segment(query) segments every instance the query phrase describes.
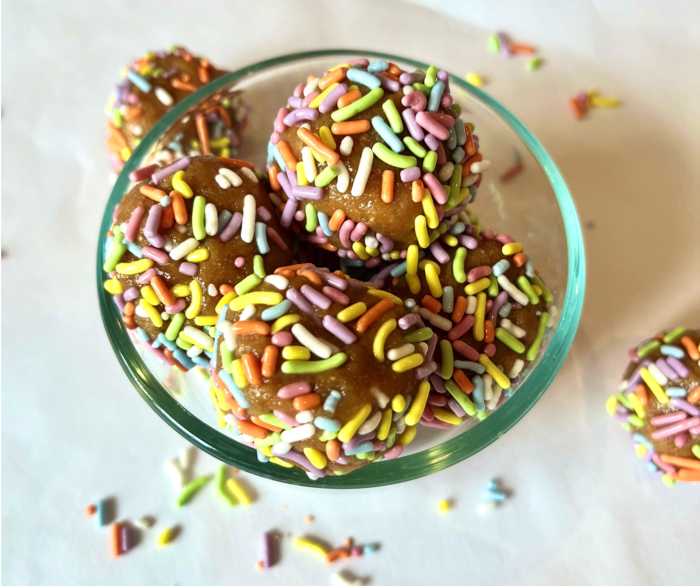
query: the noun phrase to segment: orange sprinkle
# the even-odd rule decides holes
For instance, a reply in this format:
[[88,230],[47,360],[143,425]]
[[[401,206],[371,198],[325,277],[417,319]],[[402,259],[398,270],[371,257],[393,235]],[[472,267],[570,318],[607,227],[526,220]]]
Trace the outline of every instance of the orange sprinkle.
[[173,190],[170,194],[171,202],[174,214],[174,218],[178,225],[186,225],[188,218],[188,214],[183,196],[180,192]]
[[277,269],[274,274],[278,274],[288,279],[293,279],[296,275],[297,274],[293,271],[288,269],[284,270]]
[[322,285],[322,281],[320,277],[315,272],[305,269],[301,269],[296,272],[297,275],[305,278],[315,285]]
[[333,274],[343,279],[348,279],[348,278],[342,271],[338,270],[337,270],[333,272]]
[[133,316],[135,313],[135,304],[132,302],[127,302],[124,307],[124,315],[129,316]]
[[198,88],[192,84],[187,82],[180,79],[174,78],[171,82],[172,87],[179,90],[184,91],[193,92]]
[[282,431],[282,428],[273,425],[265,422],[258,417],[250,415],[250,418],[252,422],[261,427],[270,431],[274,432],[278,432]]
[[277,192],[281,190],[281,186],[279,182],[277,177],[281,170],[277,165],[274,165],[269,168],[268,174],[270,182],[270,185],[273,191]]
[[307,78],[306,82],[307,84],[311,82],[313,79],[317,79],[317,76],[313,75],[309,75]]
[[223,284],[219,286],[219,291],[222,296],[223,296],[231,292],[235,292],[235,290],[233,286],[229,284]]
[[243,369],[247,380],[254,385],[261,385],[263,381],[261,373],[260,361],[256,355],[251,353],[246,353],[241,356]]
[[646,407],[648,403],[648,394],[646,388],[646,386],[642,384],[638,384],[635,388],[635,393],[639,400],[642,405]]
[[690,403],[694,404],[700,402],[700,386],[698,386],[688,395],[687,400]]
[[221,119],[224,123],[227,128],[230,128],[232,124],[231,119],[227,111],[221,104],[216,106],[215,110],[218,112]]
[[331,132],[335,135],[345,135],[360,134],[366,132],[370,129],[370,120],[354,120],[356,121],[336,122],[331,127]]
[[123,321],[128,330],[133,330],[137,328],[137,326],[134,316],[133,315],[127,316],[126,314],[123,318]]
[[331,563],[341,558],[345,559],[350,557],[350,553],[344,548],[337,548],[330,551],[326,554],[326,562]]
[[172,293],[168,287],[164,279],[159,274],[151,278],[150,284],[153,288],[156,294],[166,307],[169,306],[174,305],[175,299]]
[[174,223],[174,211],[172,206],[168,206],[163,209],[160,224],[160,228],[165,230],[171,228]]
[[576,119],[581,119],[585,113],[579,104],[575,97],[569,98],[569,103],[572,111]]
[[333,439],[326,442],[326,455],[330,461],[337,461],[340,456],[340,447],[341,447],[340,443],[337,439]]
[[293,400],[293,404],[294,408],[298,411],[302,411],[313,408],[317,406],[321,403],[321,397],[316,393],[311,392],[306,394],[297,396]]
[[693,458],[688,458],[675,456],[667,454],[660,454],[660,458],[663,462],[683,468],[691,469],[700,471],[700,460]]
[[255,168],[253,164],[249,162],[242,160],[232,158],[222,157],[216,157],[221,162],[231,164],[240,167],[245,167],[254,170]]
[[509,46],[510,51],[516,54],[534,54],[537,50],[533,47],[528,45],[522,44],[511,43]]
[[388,71],[393,74],[395,75],[399,75],[403,72],[402,71],[397,65],[392,62],[388,62]]
[[[329,147],[318,137],[305,128],[299,128],[297,131],[297,135],[311,150],[315,152],[331,165],[335,165],[339,160],[339,154]],[[283,157],[288,167],[290,165],[282,153],[282,148],[281,146],[284,141],[278,141],[278,149]]]
[[205,67],[200,66],[198,69],[198,75],[201,82],[205,84],[209,82],[210,80],[210,75],[208,69]]
[[333,213],[329,221],[329,228],[334,232],[339,230],[342,224],[346,220],[346,215],[344,211],[340,209],[336,209]]
[[384,203],[389,204],[393,201],[394,197],[394,185],[395,175],[393,171],[388,169],[382,172],[381,198]]
[[125,121],[130,121],[140,116],[143,112],[142,108],[136,107],[132,107],[123,112],[122,116]]
[[266,336],[270,334],[270,326],[265,322],[259,321],[248,320],[244,321],[239,321],[233,324],[231,328],[235,335],[256,334]]
[[316,244],[315,247],[324,249],[333,252],[337,252],[338,248],[330,243],[324,243],[320,244]]
[[126,139],[124,135],[121,130],[115,127],[112,123],[108,122],[108,127],[111,136],[114,140],[120,147],[124,147],[128,146]]
[[393,277],[392,280],[392,285],[395,287],[397,287],[400,281],[400,278],[398,277]]
[[155,187],[148,185],[142,185],[140,188],[140,193],[145,196],[159,203],[161,199],[166,196],[165,192]]
[[183,72],[180,77],[181,80],[187,83],[189,83],[191,80],[191,76],[187,73],[185,73]]
[[425,295],[422,299],[421,303],[426,308],[434,313],[439,313],[442,309],[442,305],[440,301],[429,295]]
[[484,320],[484,341],[486,344],[490,343],[494,341],[494,334],[495,334],[493,322],[489,320]]
[[387,71],[382,72],[381,76],[382,75],[383,75],[387,78],[397,82],[399,82],[399,76],[387,70]]
[[700,482],[700,471],[685,469],[680,469],[676,475],[670,475],[675,480],[679,480],[685,482]]
[[468,156],[473,156],[476,152],[475,146],[470,126],[465,123],[466,142],[466,146],[465,151]]
[[255,565],[256,570],[263,570],[264,568],[264,566],[263,562],[259,560],[259,561],[256,562]]
[[174,363],[175,367],[179,369],[182,372],[186,372],[189,370],[179,362],[174,356],[172,352],[166,348],[164,349],[163,350],[165,355]]
[[294,271],[299,270],[306,266],[309,266],[310,263],[300,263],[298,264],[290,265],[279,267],[275,270],[275,274],[281,274],[282,271],[286,271],[290,270]]
[[337,104],[338,108],[342,108],[348,105],[361,98],[363,96],[359,90],[354,90],[356,91],[349,92],[345,94],[339,98]]
[[451,316],[452,320],[455,324],[459,323],[462,319],[466,310],[467,304],[467,299],[463,296],[458,296],[455,302],[454,308]]
[[121,527],[122,527],[120,523],[114,523],[111,527],[111,552],[114,557],[117,557],[121,555],[120,540]]
[[95,514],[97,509],[95,504],[91,504],[86,507],[85,512],[86,516],[91,516]]
[[473,390],[473,385],[462,370],[458,369],[454,369],[452,378],[455,382],[460,388],[464,393],[470,394]]
[[484,156],[479,152],[472,156],[467,160],[463,166],[462,172],[462,176],[464,177],[470,174],[470,170],[471,164],[482,161]]
[[256,424],[251,421],[243,420],[237,420],[236,425],[237,429],[242,433],[250,436],[257,439],[264,439],[269,435],[269,430]]
[[338,83],[342,81],[346,76],[347,68],[343,67],[340,67],[330,72],[319,80],[318,86],[319,90],[324,91],[328,87],[334,83]]
[[687,336],[683,336],[680,341],[683,346],[691,359],[695,361],[700,360],[700,352],[697,345],[693,342],[691,338]]
[[209,134],[205,116],[201,114],[195,117],[195,123],[201,148],[203,154],[211,154],[211,149],[210,145]]
[[364,333],[369,327],[373,323],[384,313],[393,307],[394,302],[390,299],[382,299],[381,301],[373,306],[358,319],[355,328],[358,333]]
[[418,179],[412,182],[411,194],[413,202],[421,202],[424,197],[425,188],[422,180]]
[[294,155],[289,144],[285,141],[281,140],[277,143],[278,150],[284,161],[287,168],[293,171],[296,171],[297,160]]
[[276,368],[278,355],[279,351],[277,347],[273,345],[267,345],[263,353],[262,362],[262,367],[261,371],[263,376],[269,379],[274,375]]
[[512,259],[513,263],[516,267],[520,267],[524,265],[526,261],[526,256],[522,253],[520,252],[512,256]]
[[247,411],[240,406],[230,392],[221,378],[217,373],[215,381],[216,385],[222,392],[226,400],[227,405],[237,414],[243,417],[247,417]]

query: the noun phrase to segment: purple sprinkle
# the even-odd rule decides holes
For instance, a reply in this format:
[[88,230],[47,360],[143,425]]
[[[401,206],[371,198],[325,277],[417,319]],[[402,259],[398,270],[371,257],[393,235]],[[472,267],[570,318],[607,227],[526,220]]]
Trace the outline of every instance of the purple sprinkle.
[[[303,97],[294,96],[290,96],[287,101],[289,105],[290,106],[295,109],[299,109],[302,108],[303,101]],[[288,125],[286,121],[285,122],[288,126],[292,126],[294,124],[289,124]]]
[[424,379],[437,370],[438,366],[436,362],[432,361],[429,361],[416,368],[414,371],[414,375],[417,380],[422,380]]
[[257,209],[257,217],[263,222],[268,222],[271,220],[272,216],[268,209],[263,206],[259,206]]
[[135,182],[139,182],[151,177],[153,173],[159,169],[158,164],[152,164],[145,167],[143,167],[132,172],[129,176],[130,181]]
[[399,80],[401,84],[406,85],[411,85],[417,81],[417,75],[414,73],[412,73],[405,72],[400,75]]
[[323,192],[322,188],[311,185],[304,186],[296,185],[292,184],[292,192],[295,198],[304,199],[320,200],[323,196]]
[[[646,358],[638,364],[635,370],[630,378],[628,382],[628,391],[633,393],[636,386],[641,380],[641,369],[647,367],[651,363],[651,359]],[[636,349],[635,351],[635,357],[636,355]]]
[[[153,247],[159,249],[164,247],[165,241],[162,235],[157,233],[153,235],[146,235],[146,238]],[[159,207],[161,206],[156,206]]]
[[330,299],[310,286],[306,284],[301,286],[300,291],[305,298],[318,307],[322,309],[328,309],[332,303],[331,299]]
[[369,259],[364,262],[365,267],[369,269],[375,268],[381,264],[383,260],[379,257],[374,257]]
[[326,474],[326,469],[319,469],[313,466],[307,458],[301,453],[297,452],[292,449],[287,453],[282,455],[283,458],[290,460],[294,462],[300,466],[306,469],[307,471],[320,478],[324,477]]
[[678,375],[667,363],[663,358],[659,358],[656,362],[656,365],[659,369],[665,376],[671,380],[676,379]]
[[401,330],[406,330],[413,325],[417,324],[420,319],[419,314],[415,313],[411,313],[402,317],[398,320],[398,324]]
[[120,531],[120,550],[123,554],[127,552],[133,547],[132,533],[128,525],[122,525]]
[[425,362],[429,362],[432,361],[436,347],[438,343],[438,339],[436,334],[433,334],[431,338],[427,341],[428,347],[425,357]]
[[[290,226],[295,214],[298,204],[298,200],[291,198],[286,202],[283,212],[281,216],[280,221],[281,226],[286,228]],[[284,177],[283,174],[279,174],[277,179]]]
[[434,241],[430,246],[430,250],[433,255],[439,264],[446,264],[449,260],[449,255],[437,241]]
[[433,387],[438,393],[445,394],[447,393],[446,387],[444,386],[444,382],[439,375],[433,373],[430,377],[430,382],[432,383]]
[[191,161],[190,157],[184,157],[174,163],[163,169],[154,173],[151,178],[153,183],[157,185],[160,181],[173,174],[181,170],[185,169],[190,165]]
[[411,182],[420,178],[421,174],[421,170],[418,166],[414,166],[406,169],[403,169],[400,173],[400,178],[402,182],[407,183]]
[[448,218],[459,214],[467,208],[466,204],[461,204],[445,213],[443,217]]
[[465,417],[466,413],[456,400],[451,397],[447,402],[447,404],[453,412],[453,413],[459,417]]
[[298,108],[294,110],[285,117],[283,121],[286,126],[293,126],[305,120],[315,121],[319,116],[319,111],[311,108]]
[[381,74],[374,75],[380,80],[381,87],[385,90],[392,92],[397,92],[400,88],[400,83]]
[[152,237],[157,235],[159,231],[160,224],[163,212],[163,207],[159,205],[153,205],[149,210],[148,217],[146,223],[144,227],[144,234],[148,237]]
[[371,279],[371,283],[375,286],[380,289],[384,286],[386,278],[390,275],[391,270],[392,270],[400,264],[399,262],[394,262],[383,268]]
[[155,268],[152,267],[147,270],[138,276],[137,281],[139,284],[144,285],[150,283],[151,279],[157,274]]
[[184,310],[187,304],[185,300],[181,298],[176,300],[174,304],[170,306],[166,306],[166,312],[171,315],[178,313]]
[[513,54],[512,53],[509,47],[510,43],[509,37],[505,33],[501,32],[497,32],[496,36],[497,36],[499,42],[501,55],[502,54],[509,57]]
[[222,243],[227,243],[232,239],[239,229],[242,223],[243,215],[239,212],[235,212],[232,216],[229,222],[219,236]]
[[125,302],[123,294],[117,294],[112,297],[114,301],[121,313],[123,313],[126,302]]
[[459,239],[460,244],[468,249],[472,250],[477,248],[478,244],[477,240],[474,238],[465,234],[463,234],[458,236],[458,241]]
[[437,138],[433,135],[431,134],[427,134],[425,138],[425,143],[431,151],[437,151],[437,150],[439,146],[439,142]]
[[425,139],[425,134],[423,130],[417,123],[415,117],[415,112],[410,108],[405,108],[401,113],[403,119],[407,127],[410,134],[415,140],[419,142]]
[[328,297],[334,302],[344,306],[347,306],[349,303],[349,297],[337,289],[331,286],[324,286],[322,290],[324,294]]
[[277,176],[278,181],[283,189],[289,200],[294,200],[296,199],[293,193],[291,184],[287,175],[283,173],[279,173]]
[[364,442],[373,440],[376,436],[376,432],[373,431],[366,434],[362,434],[356,433],[349,441],[342,444],[343,451],[347,451],[355,449],[359,444]]
[[320,319],[316,314],[312,306],[301,294],[297,289],[290,287],[286,292],[286,298],[288,299],[302,311],[308,314],[318,327],[323,327]]
[[350,330],[334,317],[330,315],[326,315],[323,319],[323,327],[341,341],[346,344],[352,344],[356,342],[357,336]]
[[125,291],[123,295],[124,295],[124,300],[128,302],[132,301],[140,297],[140,292],[138,288],[134,287],[131,287]]
[[498,312],[507,299],[507,294],[505,291],[501,291],[496,297],[493,301],[491,308],[488,313],[487,319],[492,322],[494,326],[496,326],[498,317]]
[[380,252],[383,254],[390,252],[394,248],[394,243],[392,239],[382,234],[378,233],[376,235],[377,240],[381,243]]
[[285,107],[279,109],[274,125],[275,131],[281,134],[286,130],[286,126],[283,121],[289,112],[289,109]]
[[330,91],[322,101],[319,107],[318,111],[324,114],[329,112],[333,110],[336,106],[338,100],[341,96],[345,95],[348,91],[348,85],[344,84],[340,84]]
[[[124,238],[129,242],[135,242],[139,226],[145,214],[145,209],[141,206],[139,206],[133,210],[128,223],[126,229],[124,233]],[[160,206],[153,206],[156,207],[162,207]]]
[[187,262],[182,262],[179,266],[179,272],[188,276],[193,276],[197,275],[199,270],[197,265],[193,263]]
[[666,360],[670,367],[678,374],[680,378],[684,378],[688,377],[689,373],[688,369],[676,358],[672,356],[668,356]]
[[[454,426],[451,424],[447,423],[437,420],[428,421],[421,417],[420,423],[425,426],[430,427],[441,429],[449,429]],[[386,453],[385,456],[386,459]]]
[[161,265],[166,265],[170,261],[168,254],[165,252],[156,248],[150,247],[144,247],[142,250],[143,255]]
[[678,398],[671,398],[670,403],[685,412],[694,417],[700,416],[700,409],[696,407],[688,402],[682,399]]
[[262,567],[266,569],[273,565],[272,546],[273,548],[273,535],[269,532],[264,532],[262,536]]
[[445,87],[444,92],[449,92],[449,73],[445,70],[440,70],[439,72],[438,70],[437,78],[444,83]]

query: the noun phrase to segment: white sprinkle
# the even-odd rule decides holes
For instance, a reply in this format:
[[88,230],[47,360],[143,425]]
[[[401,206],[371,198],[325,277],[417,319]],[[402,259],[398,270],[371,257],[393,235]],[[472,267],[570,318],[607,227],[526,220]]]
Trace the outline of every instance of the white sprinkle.
[[495,409],[501,396],[502,391],[501,387],[494,383],[492,385],[492,396],[490,400],[486,404],[487,409],[491,410]]
[[483,397],[485,401],[489,401],[492,398],[493,392],[492,386],[493,380],[491,376],[487,374],[482,375],[483,385]]
[[379,243],[375,236],[368,234],[365,238],[365,247],[369,249],[375,249],[379,248]]
[[314,417],[313,411],[309,410],[305,410],[298,413],[295,417],[296,421],[301,424],[305,424],[313,421]]
[[405,419],[403,415],[395,422],[396,432],[396,434],[399,435],[405,430],[406,426]]
[[142,305],[137,305],[135,309],[135,314],[140,317],[145,318],[149,317],[148,316],[148,315],[145,311],[141,306]]
[[402,89],[404,95],[408,95],[414,91],[414,89],[413,87],[409,85],[405,85]]
[[163,321],[168,321],[170,318],[170,314],[167,313],[167,311],[163,311],[161,314],[161,319],[162,317]]
[[213,297],[217,295],[218,292],[216,286],[212,283],[210,283],[207,288],[207,293],[208,291],[209,296]]
[[502,289],[506,291],[516,302],[524,306],[528,305],[529,301],[527,296],[513,285],[505,275],[500,275],[497,280]]
[[191,470],[195,461],[197,450],[192,446],[181,448],[179,459],[179,462],[182,469],[187,471]]
[[164,105],[169,107],[173,105],[174,101],[172,97],[165,89],[160,87],[155,87],[155,94],[158,100]]
[[175,260],[179,260],[183,258],[198,247],[199,243],[195,238],[189,238],[181,243],[171,250],[170,255],[171,259]]
[[183,331],[185,335],[192,339],[195,344],[204,348],[209,349],[213,347],[214,341],[212,338],[203,331],[193,326],[188,325],[184,327]]
[[166,470],[170,476],[174,485],[174,487],[178,490],[184,486],[186,482],[185,473],[181,467],[177,459],[167,460],[165,463]]
[[466,314],[470,315],[474,314],[476,308],[477,302],[477,300],[475,296],[468,296],[467,299],[467,306],[465,312]]
[[353,196],[360,196],[364,194],[365,189],[372,167],[374,155],[370,147],[365,147],[362,152],[358,167],[351,191]]
[[313,481],[319,480],[318,479],[318,477],[310,472],[307,471],[306,474],[309,479]]
[[335,166],[338,172],[337,177],[337,182],[336,187],[339,193],[345,193],[348,188],[350,179],[348,169],[342,161],[338,161]]
[[222,333],[227,349],[232,352],[235,351],[237,345],[236,342],[236,337],[232,329],[232,324],[229,320],[225,320],[219,324],[219,329]]
[[316,163],[311,150],[308,146],[302,147],[302,159],[303,163],[304,173],[306,177],[309,182],[313,182],[318,174]]
[[359,434],[366,434],[371,432],[375,430],[379,424],[382,418],[382,411],[376,411],[373,415],[368,418],[360,427],[357,432]]
[[249,304],[244,308],[239,317],[239,321],[245,321],[249,319],[254,316],[256,312],[256,308],[254,304]]
[[120,224],[120,229],[122,233],[125,233],[126,230],[128,225],[125,221],[124,223]]
[[300,125],[300,128],[304,128],[310,131],[311,131],[311,127],[309,123],[304,123]]
[[131,132],[136,136],[141,136],[143,133],[143,128],[139,125],[135,125],[131,127]]
[[331,575],[331,582],[332,586],[363,586],[365,582],[361,579],[354,579],[348,575],[341,572],[336,573]]
[[441,316],[431,311],[426,308],[420,308],[419,312],[421,316],[425,319],[432,325],[444,331],[449,331],[454,325],[451,320],[443,316]]
[[192,347],[188,349],[186,353],[188,357],[192,358],[193,357],[200,355],[203,351],[204,350],[200,347],[196,346],[193,345]]
[[227,168],[220,168],[218,172],[222,176],[232,185],[235,187],[242,185],[242,180],[238,174],[231,170]]
[[259,183],[259,181],[257,177],[254,172],[250,169],[246,167],[242,167],[239,171],[255,184]]
[[477,507],[477,512],[482,515],[483,515],[498,508],[498,501],[486,501],[481,503]]
[[647,369],[652,376],[659,385],[664,386],[668,384],[668,379],[658,367],[655,363],[650,363],[647,367]]
[[618,386],[618,390],[621,391],[627,391],[627,390],[629,386],[629,380],[625,379],[621,380]]
[[219,226],[218,225],[218,214],[217,209],[215,204],[211,203],[207,203],[205,207],[205,231],[208,236],[213,236],[217,235]]
[[472,185],[477,182],[478,176],[479,175],[472,173],[471,173],[461,179],[461,187],[463,188],[468,187]]
[[309,332],[307,328],[298,323],[292,326],[291,332],[297,339],[300,343],[321,359],[326,359],[330,357],[332,350],[327,344]]
[[546,325],[547,328],[551,328],[555,325],[558,314],[558,310],[557,306],[550,303],[547,309],[550,316]]
[[499,325],[505,330],[516,338],[522,338],[526,335],[526,331],[518,326],[514,324],[508,319],[504,317],[501,321]]
[[383,260],[388,261],[392,260],[391,259],[391,257],[390,253],[383,253],[381,256]]
[[371,387],[369,391],[373,394],[377,401],[378,405],[381,409],[385,408],[389,402],[389,398],[380,390],[375,387]]
[[392,349],[387,352],[387,356],[388,360],[392,361],[396,361],[413,353],[415,349],[414,344],[407,343],[399,347]]
[[188,227],[184,225],[179,225],[179,224],[175,226],[175,228],[179,234],[186,234],[188,231]]
[[254,438],[253,437],[246,434],[241,434],[239,435],[233,435],[233,439],[238,442],[244,444],[248,443],[252,443],[254,442]]
[[427,354],[428,350],[428,346],[426,342],[420,342],[416,345],[417,347],[417,351],[424,356]]
[[216,174],[215,179],[217,183],[222,189],[226,189],[231,187],[231,183],[229,181],[225,176],[221,174]]
[[253,241],[255,234],[256,206],[256,201],[253,195],[247,194],[244,199],[242,224],[241,229],[241,238],[244,242],[249,243]]
[[342,139],[339,148],[339,152],[344,156],[349,156],[351,153],[354,145],[354,141],[351,136],[347,136]]
[[450,179],[452,175],[454,168],[454,164],[451,162],[447,162],[441,167],[438,173],[438,178],[442,184],[447,183]]
[[320,79],[317,77],[315,77],[306,84],[303,91],[303,96],[305,97],[317,90]]
[[283,455],[290,451],[292,448],[291,444],[284,442],[279,442],[273,445],[271,449],[274,454],[279,455]]
[[316,429],[313,423],[307,423],[297,427],[281,432],[280,437],[283,442],[289,443],[293,443],[297,441],[302,441],[311,438],[315,433]]
[[287,288],[289,284],[288,279],[281,275],[268,275],[262,280],[266,283],[270,284],[279,290],[283,290]]
[[483,160],[483,161],[472,163],[470,167],[470,172],[473,173],[478,174],[482,173],[490,168],[491,162],[487,160]]
[[155,522],[153,518],[145,516],[135,520],[134,523],[136,526],[142,529],[147,529],[153,526]]
[[524,361],[520,359],[516,359],[509,373],[508,372],[508,377],[512,379],[518,376],[522,370],[524,366]]

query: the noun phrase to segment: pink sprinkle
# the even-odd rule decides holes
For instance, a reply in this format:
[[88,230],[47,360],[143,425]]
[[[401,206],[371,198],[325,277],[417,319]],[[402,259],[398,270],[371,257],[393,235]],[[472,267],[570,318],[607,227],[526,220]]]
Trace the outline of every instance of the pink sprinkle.
[[492,272],[491,267],[485,265],[481,265],[483,266],[476,267],[470,270],[467,274],[467,282],[472,283],[484,277],[489,276]]
[[124,235],[125,239],[130,242],[135,242],[139,226],[145,214],[145,209],[141,206],[139,206],[133,210],[126,229]]
[[384,453],[384,459],[391,460],[396,458],[401,455],[404,447],[400,444],[394,444],[391,448]]
[[139,275],[138,280],[139,284],[144,285],[150,283],[151,279],[156,276],[156,272],[155,268],[151,267],[151,268],[144,272]]
[[184,310],[187,305],[185,299],[181,299],[176,300],[174,304],[170,306],[166,306],[166,313],[173,315],[180,312]]
[[490,343],[485,346],[483,353],[484,352],[489,358],[494,356],[496,351],[496,346],[492,343]]
[[284,332],[279,332],[273,335],[271,339],[272,344],[278,347],[284,347],[290,345],[293,341],[293,337],[291,333],[286,331],[282,331]]
[[245,266],[246,262],[245,258],[242,256],[238,256],[234,261],[234,265],[238,268],[242,268]]
[[291,383],[280,388],[277,393],[277,396],[284,399],[290,399],[302,395],[310,393],[312,390],[311,386],[308,382],[304,381],[299,382]]
[[266,229],[266,233],[269,241],[272,241],[280,250],[285,251],[288,249],[288,245],[286,243],[275,229],[268,226]]

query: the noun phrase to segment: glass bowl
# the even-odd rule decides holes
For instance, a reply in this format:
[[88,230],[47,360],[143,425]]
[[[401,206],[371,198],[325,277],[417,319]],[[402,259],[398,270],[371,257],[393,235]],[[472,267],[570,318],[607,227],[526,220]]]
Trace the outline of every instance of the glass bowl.
[[[582,309],[585,279],[585,263],[582,236],[573,201],[561,175],[549,155],[532,134],[509,111],[486,94],[457,77],[450,76],[451,94],[463,108],[462,118],[475,124],[482,151],[492,164],[470,209],[478,215],[485,227],[510,234],[524,245],[554,297],[553,304],[558,308],[538,356],[521,376],[520,386],[496,411],[477,424],[465,423],[448,431],[423,427],[399,459],[375,462],[349,475],[312,480],[299,468],[289,469],[258,461],[255,451],[235,441],[226,429],[220,429],[208,393],[208,375],[198,368],[185,374],[162,364],[133,342],[110,295],[103,289],[104,236],[111,227],[113,211],[129,187],[129,174],[140,166],[155,142],[180,118],[200,102],[223,87],[233,86],[244,91],[244,100],[252,107],[240,157],[264,168],[270,131],[280,105],[285,104],[294,87],[312,73],[318,74],[347,59],[358,56],[389,60],[406,69],[425,68],[429,65],[397,56],[365,51],[329,50],[287,55],[241,68],[203,87],[175,107],[147,134],[125,165],[114,186],[103,216],[97,252],[97,288],[102,318],[110,341],[124,372],[142,397],[168,424],[194,445],[229,465],[266,478],[297,485],[328,488],[361,488],[399,483],[435,473],[472,456],[503,435],[531,409],[555,378],[572,344]],[[522,169],[508,181],[504,177],[519,159]]]

